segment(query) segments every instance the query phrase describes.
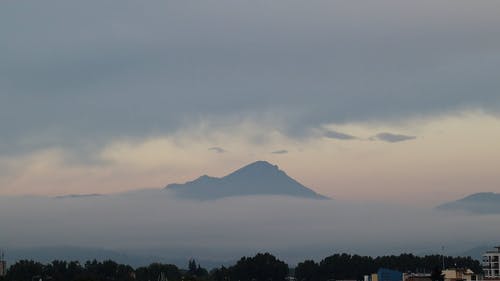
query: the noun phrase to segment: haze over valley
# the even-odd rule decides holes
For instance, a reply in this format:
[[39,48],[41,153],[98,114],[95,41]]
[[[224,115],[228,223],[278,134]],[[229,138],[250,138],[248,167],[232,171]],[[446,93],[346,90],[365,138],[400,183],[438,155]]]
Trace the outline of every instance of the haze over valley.
[[[495,241],[500,218],[496,215],[475,215],[442,211],[432,208],[407,206],[396,204],[327,200],[303,186],[306,195],[296,196],[297,181],[287,181],[288,186],[265,185],[276,182],[275,177],[289,177],[277,167],[267,162],[259,161],[235,171],[236,175],[258,172],[245,180],[245,187],[233,186],[231,197],[212,198],[207,200],[205,188],[212,190],[215,186],[202,186],[178,185],[176,189],[188,189],[189,198],[170,188],[147,189],[123,193],[102,195],[94,194],[51,197],[43,196],[0,197],[0,218],[3,227],[0,243],[21,257],[31,254],[49,260],[59,255],[84,258],[92,252],[102,258],[107,257],[142,265],[155,260],[183,263],[192,256],[210,265],[231,261],[235,257],[253,254],[260,251],[271,251],[290,263],[298,262],[305,257],[318,259],[336,252],[346,252],[370,255],[397,254],[401,252],[410,252],[423,254],[437,254],[444,244],[449,254],[463,253],[472,248]],[[254,185],[255,194],[248,194],[248,187]],[[259,194],[264,185],[268,188]]]

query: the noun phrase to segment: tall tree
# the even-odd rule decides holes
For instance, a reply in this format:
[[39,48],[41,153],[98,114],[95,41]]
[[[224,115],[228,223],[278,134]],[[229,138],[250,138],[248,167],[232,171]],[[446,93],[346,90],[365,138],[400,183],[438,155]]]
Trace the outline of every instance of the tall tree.
[[306,261],[299,263],[295,269],[295,276],[298,281],[314,281],[318,280],[319,276],[319,265],[313,261],[311,260],[306,260]]
[[146,267],[141,267],[137,268],[135,272],[136,276],[136,280],[140,281],[157,280],[159,276],[163,273],[169,281],[174,281],[181,280],[182,276],[177,266],[170,264],[153,263]]
[[283,281],[287,276],[289,269],[287,264],[268,253],[260,253],[255,256],[250,258],[244,257],[239,260],[236,264],[230,268],[231,275],[231,279],[234,280],[248,281],[252,280],[257,281]]
[[21,260],[10,266],[7,272],[5,280],[31,280],[35,276],[42,276],[44,267],[41,263],[30,260]]

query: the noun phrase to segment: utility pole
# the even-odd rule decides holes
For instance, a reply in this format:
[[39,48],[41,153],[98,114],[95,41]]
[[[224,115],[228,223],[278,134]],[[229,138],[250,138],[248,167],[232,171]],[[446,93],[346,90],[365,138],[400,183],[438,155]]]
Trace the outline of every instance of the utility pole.
[[3,276],[5,276],[6,272],[6,262],[4,258],[4,251],[0,249],[0,277]]
[[445,248],[446,247],[442,246],[442,269],[445,270],[445,261],[444,252]]

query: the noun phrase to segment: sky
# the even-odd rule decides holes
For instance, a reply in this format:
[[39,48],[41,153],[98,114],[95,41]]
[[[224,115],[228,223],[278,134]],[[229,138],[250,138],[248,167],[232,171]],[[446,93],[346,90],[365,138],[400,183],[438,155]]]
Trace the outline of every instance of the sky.
[[134,1],[130,0],[46,1],[14,1],[6,0],[0,10],[0,178],[0,195],[51,195],[90,193],[113,193],[143,188],[162,187],[170,183],[191,180],[201,175],[222,176],[257,159],[270,161],[307,186],[336,200],[386,202],[431,206],[482,191],[500,191],[498,168],[500,164],[500,3],[496,1],[300,1]]

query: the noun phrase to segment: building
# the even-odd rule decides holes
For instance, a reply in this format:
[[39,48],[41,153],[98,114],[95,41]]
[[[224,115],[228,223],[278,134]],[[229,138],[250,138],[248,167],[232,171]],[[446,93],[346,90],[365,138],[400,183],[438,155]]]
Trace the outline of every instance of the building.
[[431,276],[430,274],[422,273],[407,273],[403,274],[403,280],[406,281],[432,281]]
[[403,273],[398,271],[393,270],[384,268],[380,268],[377,272],[370,275],[365,275],[364,277],[364,281],[405,281],[403,278]]
[[473,281],[482,280],[482,276],[475,274],[472,270],[463,268],[449,268],[442,271],[444,276],[444,280],[447,281]]
[[494,248],[497,249],[492,251],[487,251],[483,256],[483,261],[482,266],[483,264],[484,277],[487,279],[500,279],[500,246]]
[[[398,271],[393,270],[384,268],[380,268],[377,272],[376,277],[376,281],[403,281],[403,273]],[[374,277],[376,276],[372,276],[372,281],[374,281]]]

